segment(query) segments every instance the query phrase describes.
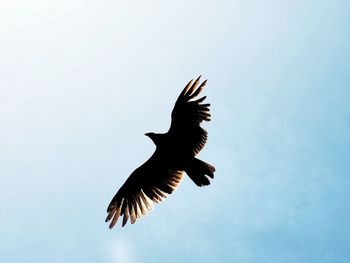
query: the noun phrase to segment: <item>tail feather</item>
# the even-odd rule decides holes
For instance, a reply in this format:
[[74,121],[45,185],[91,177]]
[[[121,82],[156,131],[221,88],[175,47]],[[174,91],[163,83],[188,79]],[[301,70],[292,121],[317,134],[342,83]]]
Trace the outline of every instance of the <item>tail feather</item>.
[[211,184],[208,178],[209,177],[213,179],[214,177],[215,167],[207,163],[196,158],[194,158],[185,170],[187,174],[197,186],[202,186]]

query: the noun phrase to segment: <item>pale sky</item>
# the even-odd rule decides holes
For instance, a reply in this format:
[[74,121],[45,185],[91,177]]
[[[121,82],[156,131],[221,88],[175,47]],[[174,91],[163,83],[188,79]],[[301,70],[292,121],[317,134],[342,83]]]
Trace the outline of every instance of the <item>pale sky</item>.
[[[256,1],[154,1],[10,0],[0,2],[0,201],[0,261],[8,263],[75,262],[125,263],[152,262],[219,262],[262,263],[279,262],[348,262],[350,255],[350,177],[350,44],[350,1]],[[175,192],[145,217],[121,229],[120,223],[111,231],[104,222],[108,202],[133,170],[147,160],[154,150],[154,144],[143,134],[150,131],[165,132],[169,128],[171,110],[178,95],[186,83],[200,74],[209,81],[204,92],[212,106],[212,122],[203,125],[209,133],[209,141],[199,157],[217,167],[211,186],[199,188],[186,177]]]

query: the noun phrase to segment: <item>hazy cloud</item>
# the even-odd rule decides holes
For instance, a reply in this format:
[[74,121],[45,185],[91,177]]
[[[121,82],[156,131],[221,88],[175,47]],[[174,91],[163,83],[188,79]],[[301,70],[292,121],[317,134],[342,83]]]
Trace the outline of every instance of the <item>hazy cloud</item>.
[[110,254],[112,261],[110,262],[115,263],[136,263],[137,255],[135,254],[135,250],[128,241],[119,239],[114,241],[113,241],[109,244]]

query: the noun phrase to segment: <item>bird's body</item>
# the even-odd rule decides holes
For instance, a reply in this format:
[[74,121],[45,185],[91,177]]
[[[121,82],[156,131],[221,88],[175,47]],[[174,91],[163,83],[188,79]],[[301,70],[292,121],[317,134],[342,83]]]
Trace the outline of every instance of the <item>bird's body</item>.
[[192,79],[182,92],[176,102],[172,114],[172,122],[169,131],[163,134],[155,133],[146,133],[145,135],[151,138],[156,145],[156,149],[153,155],[142,165],[135,170],[129,177],[113,198],[107,210],[108,214],[106,221],[112,220],[110,226],[111,229],[116,223],[120,215],[124,215],[122,225],[124,226],[130,216],[131,224],[135,222],[137,218],[145,214],[152,209],[153,202],[159,202],[173,192],[183,178],[185,172],[193,180],[196,185],[201,186],[210,184],[209,180],[206,176],[213,178],[215,169],[214,167],[200,160],[195,157],[204,146],[207,139],[207,132],[199,126],[201,121],[210,121],[209,104],[201,104],[205,97],[196,100],[192,100],[201,92],[207,82],[205,80],[198,88],[199,78],[192,84]]

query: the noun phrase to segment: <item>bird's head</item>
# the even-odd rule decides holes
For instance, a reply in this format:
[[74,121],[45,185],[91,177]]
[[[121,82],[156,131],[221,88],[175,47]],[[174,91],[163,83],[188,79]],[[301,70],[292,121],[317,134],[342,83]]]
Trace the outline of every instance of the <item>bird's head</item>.
[[158,139],[159,138],[158,134],[157,134],[153,132],[148,132],[150,133],[146,133],[144,134],[148,137],[157,145]]

